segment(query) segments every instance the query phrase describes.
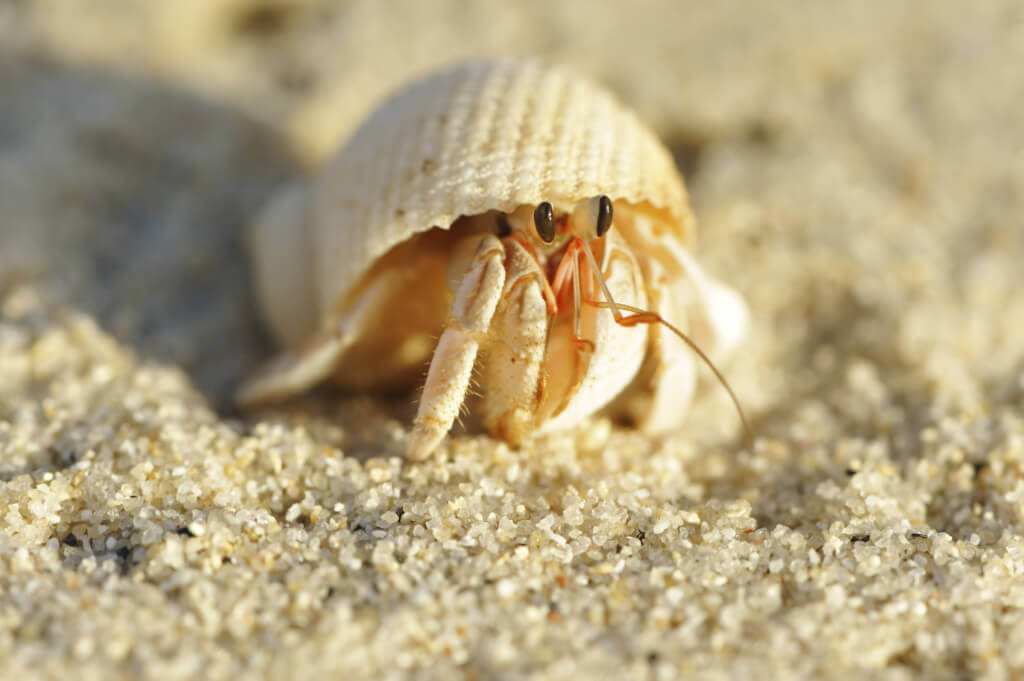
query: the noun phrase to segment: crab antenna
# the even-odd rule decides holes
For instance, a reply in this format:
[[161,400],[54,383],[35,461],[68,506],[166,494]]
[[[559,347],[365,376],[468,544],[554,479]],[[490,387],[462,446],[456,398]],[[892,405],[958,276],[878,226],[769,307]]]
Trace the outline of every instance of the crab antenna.
[[[598,307],[610,308],[617,323],[628,325],[633,325],[637,323],[661,323],[687,344],[690,348],[709,368],[727,392],[735,407],[742,423],[748,441],[752,443],[754,438],[753,433],[745,414],[737,397],[729,383],[704,351],[685,333],[656,313],[629,305],[615,302],[597,265],[596,260],[587,242],[581,240],[582,248],[587,257],[596,278],[606,298],[606,302],[596,301],[587,301]],[[632,322],[620,311],[624,309],[634,314]]]
[[574,326],[575,338],[581,338],[581,313],[582,309],[581,300],[581,287],[580,282],[578,253],[572,253],[571,269],[574,300]]
[[621,320],[623,316],[606,283],[594,256],[586,240],[580,239],[580,243],[597,280],[614,315],[617,321]]

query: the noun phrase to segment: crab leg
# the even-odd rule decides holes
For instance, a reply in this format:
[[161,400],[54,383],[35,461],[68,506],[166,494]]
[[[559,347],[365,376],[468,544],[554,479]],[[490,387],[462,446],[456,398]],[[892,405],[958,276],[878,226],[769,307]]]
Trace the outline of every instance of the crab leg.
[[469,268],[458,288],[452,310],[452,320],[444,331],[434,352],[407,447],[408,456],[413,459],[423,459],[436,447],[450,429],[464,401],[482,336],[487,332],[504,287],[505,277],[503,245],[496,236],[488,234],[482,238]]
[[542,372],[548,332],[547,304],[543,286],[545,276],[536,259],[515,239],[506,239],[506,279],[502,298],[492,323],[493,340],[483,364],[483,383],[488,387],[482,401],[483,423],[490,432],[515,446],[521,443],[534,428],[537,405],[544,390],[545,380]]

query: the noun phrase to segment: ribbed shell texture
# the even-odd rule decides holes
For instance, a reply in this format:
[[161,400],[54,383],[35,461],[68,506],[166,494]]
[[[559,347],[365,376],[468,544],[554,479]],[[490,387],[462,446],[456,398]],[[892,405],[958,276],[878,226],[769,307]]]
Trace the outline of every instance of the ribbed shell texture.
[[435,226],[448,229],[457,217],[548,201],[567,208],[579,201],[600,194],[636,203],[645,201],[665,213],[683,240],[689,238],[690,214],[683,183],[667,150],[643,124],[608,92],[567,69],[536,60],[508,59],[462,63],[419,81],[388,100],[368,118],[314,183],[308,222],[321,310],[332,310],[379,256],[406,239]]

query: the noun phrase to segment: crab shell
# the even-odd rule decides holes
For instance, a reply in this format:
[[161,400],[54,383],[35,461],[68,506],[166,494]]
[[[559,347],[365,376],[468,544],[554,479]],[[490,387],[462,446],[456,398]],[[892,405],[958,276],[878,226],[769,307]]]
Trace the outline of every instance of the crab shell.
[[[534,60],[510,59],[461,63],[416,82],[381,105],[358,129],[337,156],[309,186],[293,186],[274,201],[253,229],[251,243],[259,299],[270,329],[287,350],[239,393],[242,404],[277,400],[302,391],[329,377],[349,389],[407,389],[417,382],[449,315],[460,272],[452,272],[453,253],[464,246],[465,236],[486,231],[495,211],[508,213],[546,201],[565,211],[592,197],[605,194],[633,216],[633,235],[642,223],[646,245],[630,244],[635,250],[670,241],[684,249],[694,244],[695,228],[684,185],[669,152],[646,127],[608,92],[565,68]],[[629,383],[643,358],[647,329],[633,328],[623,337],[633,358],[609,370],[626,374],[599,388],[609,392],[598,404],[591,398],[583,413],[604,405]],[[346,339],[344,352],[324,348],[324,341],[354,316],[359,318],[358,337]],[[732,299],[730,339],[720,345],[735,345],[745,318]],[[375,300],[372,287],[384,276],[392,277],[391,294]],[[627,243],[631,235],[627,225],[620,230]]]

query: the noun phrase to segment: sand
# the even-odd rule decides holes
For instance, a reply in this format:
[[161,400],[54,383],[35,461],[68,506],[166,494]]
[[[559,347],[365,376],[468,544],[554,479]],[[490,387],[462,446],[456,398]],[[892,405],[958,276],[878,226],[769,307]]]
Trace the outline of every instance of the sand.
[[[40,2],[0,6],[0,677],[14,679],[565,679],[1010,679],[1024,674],[1024,78],[1024,12],[1018,2],[701,3],[467,3],[346,3],[221,0]],[[755,314],[751,334],[727,373],[751,416],[758,439],[747,446],[725,394],[708,381],[677,434],[653,441],[600,417],[518,452],[470,427],[449,438],[432,461],[408,464],[401,456],[413,401],[322,391],[274,410],[242,415],[230,406],[230,390],[272,352],[254,310],[241,242],[245,226],[276,187],[313,171],[384,91],[458,56],[539,53],[574,65],[608,84],[662,135],[680,159],[701,224],[700,259],[746,295]]]

